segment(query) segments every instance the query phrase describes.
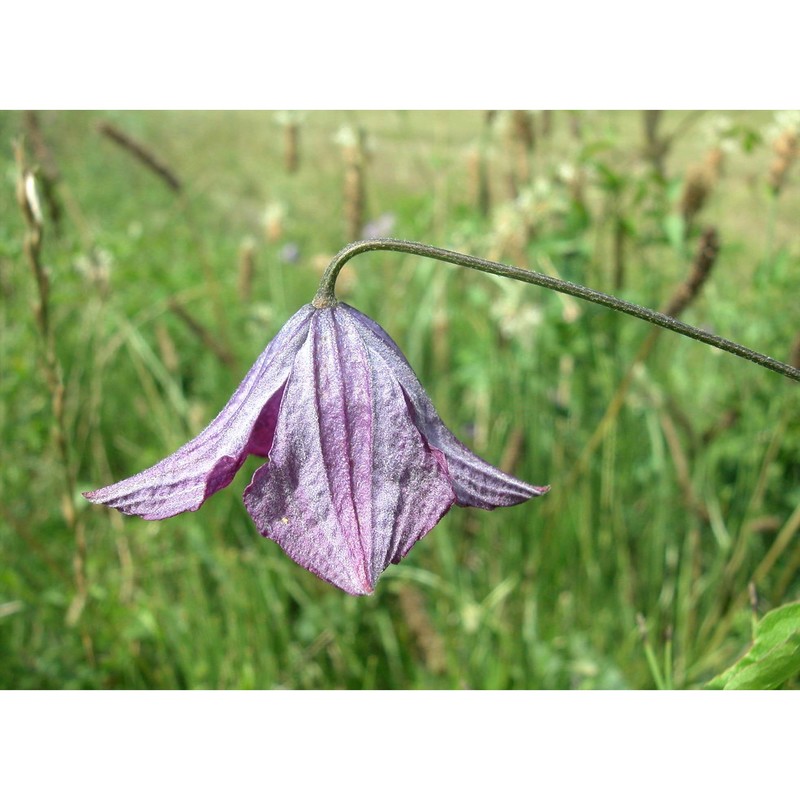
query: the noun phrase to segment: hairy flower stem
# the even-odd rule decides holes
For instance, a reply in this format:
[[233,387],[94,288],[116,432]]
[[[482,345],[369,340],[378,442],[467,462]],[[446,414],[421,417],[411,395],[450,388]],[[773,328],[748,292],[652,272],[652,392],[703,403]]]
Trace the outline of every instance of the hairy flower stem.
[[751,350],[737,343],[687,324],[663,313],[637,305],[586,287],[539,273],[420,243],[393,239],[374,239],[355,242],[343,248],[333,259],[323,275],[313,303],[316,308],[323,308],[337,304],[334,288],[338,274],[347,261],[359,254],[371,251],[390,251],[410,254],[442,261],[539,286],[586,300],[638,318],[725,351],[800,382],[800,370],[756,351]]

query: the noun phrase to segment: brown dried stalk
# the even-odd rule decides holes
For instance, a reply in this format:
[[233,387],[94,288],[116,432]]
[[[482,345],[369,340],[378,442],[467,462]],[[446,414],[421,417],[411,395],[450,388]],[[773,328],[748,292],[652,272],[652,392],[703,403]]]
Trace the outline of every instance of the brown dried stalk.
[[705,447],[709,444],[720,434],[729,429],[737,423],[741,416],[741,412],[737,409],[729,408],[722,413],[718,419],[701,434],[700,440]]
[[[609,428],[617,417],[623,405],[632,381],[636,366],[647,358],[657,341],[662,329],[654,328],[639,348],[620,383],[604,415],[564,484],[568,487],[586,467],[590,458],[605,437]],[[708,227],[702,236],[698,248],[690,273],[685,282],[677,288],[664,308],[664,313],[672,317],[680,315],[696,297],[709,275],[719,251],[718,235],[715,228]]]
[[27,137],[31,144],[37,162],[40,166],[40,181],[43,195],[48,212],[55,229],[58,231],[63,215],[63,207],[57,191],[57,186],[61,179],[61,175],[52,153],[45,141],[41,128],[38,115],[35,111],[24,111],[23,118]]
[[715,181],[714,174],[706,163],[691,165],[687,170],[679,206],[687,230],[697,215],[703,208],[713,188]]
[[644,110],[643,115],[643,120],[645,139],[643,155],[650,163],[655,174],[663,179],[665,174],[664,162],[668,149],[668,141],[660,136],[658,131],[662,117],[663,112],[659,110]]
[[530,156],[535,144],[535,136],[533,120],[529,112],[521,110],[511,112],[510,129],[510,135],[514,156],[515,167],[513,176],[515,185],[526,185],[530,179]]
[[724,150],[719,146],[713,146],[706,153],[703,163],[708,170],[714,184],[718,182],[722,175],[725,158]]
[[255,271],[255,242],[251,239],[247,239],[241,245],[239,251],[238,290],[239,297],[242,302],[249,302],[252,296],[252,288]]
[[37,113],[33,111],[26,111],[23,117],[27,138],[33,147],[37,163],[36,174],[50,218],[53,222],[54,231],[58,234],[63,212],[64,210],[80,236],[85,250],[90,252],[94,246],[94,237],[90,226],[84,216],[79,203],[64,180],[53,153],[46,142]]
[[160,359],[170,374],[176,374],[180,367],[180,359],[177,348],[172,338],[169,333],[167,326],[160,322],[155,326],[156,338],[159,350]]
[[709,148],[701,162],[690,165],[686,171],[683,188],[679,204],[679,209],[684,222],[684,235],[688,234],[695,219],[705,206],[721,177],[725,155],[723,150],[719,145]]
[[549,139],[553,130],[553,116],[554,112],[551,110],[543,110],[541,113],[541,118],[540,133],[543,139]]
[[49,181],[56,182],[61,179],[61,174],[51,150],[46,143],[42,131],[37,111],[28,110],[23,113],[23,119],[25,127],[26,135],[33,149],[35,157],[41,171],[41,175]]
[[236,367],[236,358],[219,340],[216,336],[197,320],[176,301],[172,298],[169,302],[169,308],[187,327],[199,340],[205,349],[210,350],[223,365],[229,368]]
[[798,135],[794,130],[785,130],[778,135],[773,144],[773,150],[775,157],[770,167],[768,182],[771,189],[775,195],[779,195],[784,187],[789,169],[797,158],[799,146]]
[[469,192],[472,204],[483,217],[487,217],[490,209],[490,196],[487,161],[483,145],[477,145],[467,152],[467,165]]
[[659,421],[674,465],[676,478],[681,490],[681,498],[686,508],[702,522],[709,522],[709,513],[695,493],[691,479],[690,460],[684,450],[677,429],[671,417],[664,409],[659,414]]
[[613,252],[612,256],[613,270],[613,284],[614,290],[618,292],[623,289],[625,281],[625,241],[627,237],[627,228],[624,220],[621,216],[617,215],[614,222],[613,237]]
[[645,139],[643,154],[651,163],[655,174],[663,180],[665,176],[665,160],[675,142],[704,112],[700,111],[691,111],[686,114],[669,134],[663,135],[659,132],[660,124],[663,118],[663,111],[643,111]]
[[571,134],[576,141],[581,141],[583,137],[583,122],[582,113],[576,110],[568,111],[569,128]]
[[287,173],[291,174],[297,172],[299,165],[299,124],[296,122],[288,122],[284,127],[284,162]]
[[507,440],[507,443],[501,456],[499,464],[501,470],[511,473],[515,471],[519,461],[523,454],[525,442],[525,435],[523,426],[518,425],[511,430]]
[[[65,416],[65,391],[61,366],[56,351],[50,316],[50,283],[48,274],[41,260],[43,233],[43,221],[34,174],[27,166],[23,142],[16,142],[15,155],[18,169],[17,188],[17,200],[26,225],[23,250],[35,280],[38,300],[34,309],[35,320],[42,346],[43,372],[50,396],[53,424],[53,438],[59,460],[62,482],[61,509],[66,525],[74,537],[73,569],[76,588],[76,595],[67,612],[66,624],[73,626],[78,622],[88,598],[86,570],[86,540],[83,522],[78,514],[74,499],[76,494],[75,483],[68,442],[68,434]],[[87,657],[93,664],[93,646],[89,631],[84,627],[81,633]]]
[[170,167],[167,165],[147,148],[121,129],[109,122],[103,121],[97,125],[98,131],[129,153],[137,160],[160,178],[174,192],[179,194],[182,190],[182,184]]
[[718,648],[730,629],[740,609],[747,604],[750,598],[750,584],[758,586],[770,572],[781,557],[786,549],[796,538],[800,525],[800,505],[798,505],[782,526],[764,557],[752,573],[747,589],[741,591],[732,601],[727,604],[725,616],[713,625],[713,632],[708,622],[701,628],[699,636],[709,639],[708,652],[712,652]]
[[366,204],[365,175],[366,150],[365,145],[365,132],[360,129],[354,133],[353,141],[347,143],[343,148],[343,156],[345,164],[344,185],[343,190],[346,228],[347,236],[351,241],[360,239],[364,224],[364,217]]
[[413,637],[427,669],[434,674],[443,674],[446,670],[446,649],[441,636],[434,626],[426,610],[423,596],[416,588],[407,584],[399,586],[398,592],[401,609],[409,631]]
[[716,229],[712,227],[707,227],[700,239],[690,274],[684,282],[678,286],[669,301],[662,310],[664,314],[677,318],[697,296],[706,281],[715,262],[719,251],[719,241]]

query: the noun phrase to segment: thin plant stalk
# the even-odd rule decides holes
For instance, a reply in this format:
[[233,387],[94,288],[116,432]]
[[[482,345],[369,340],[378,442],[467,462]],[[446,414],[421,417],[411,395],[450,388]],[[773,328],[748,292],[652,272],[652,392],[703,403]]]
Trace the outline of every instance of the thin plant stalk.
[[[743,590],[729,606],[727,612],[723,618],[714,625],[713,634],[708,625],[698,633],[700,638],[706,637],[708,642],[707,652],[715,653],[723,642],[741,609],[750,601],[750,585],[758,585],[772,569],[796,535],[800,527],[800,503],[782,527],[768,551],[753,572],[747,588]],[[695,667],[697,671],[702,670],[706,664],[702,662]]]
[[752,350],[732,341],[687,324],[665,314],[574,283],[532,271],[416,242],[392,239],[372,239],[355,242],[343,248],[332,260],[322,277],[313,305],[319,309],[337,304],[334,290],[336,279],[343,266],[356,255],[371,251],[392,251],[429,258],[536,285],[586,300],[638,318],[725,351],[796,381],[800,382],[800,370],[759,352]]
[[674,688],[672,675],[673,671],[673,643],[672,645],[673,633],[672,628],[670,625],[665,633],[664,652],[664,663],[663,672],[665,689],[670,690]]
[[[647,359],[654,347],[661,332],[660,328],[653,329],[639,347],[615,392],[603,416],[566,479],[565,486],[569,486],[585,470],[591,456],[603,440],[610,426],[616,419],[622,408],[633,380],[636,366]],[[663,314],[670,319],[682,313],[699,292],[711,271],[715,262],[719,247],[715,229],[708,228],[701,239],[692,269],[685,282],[677,288],[665,306]]]
[[[65,390],[61,365],[58,359],[50,317],[50,286],[48,274],[40,259],[43,237],[43,220],[33,173],[26,165],[24,149],[21,141],[16,143],[15,152],[18,170],[17,198],[26,226],[23,247],[26,259],[35,278],[38,300],[35,310],[35,318],[43,350],[43,371],[50,395],[54,426],[53,437],[59,459],[63,485],[61,508],[64,519],[74,538],[73,568],[76,590],[76,595],[67,612],[67,623],[72,626],[78,623],[88,598],[88,585],[86,573],[87,546],[84,526],[75,504],[75,484],[68,443],[68,433],[65,418]],[[94,661],[91,635],[84,625],[81,631],[82,642],[90,662]]]
[[182,193],[182,183],[170,166],[149,149],[118,127],[107,121],[101,121],[97,127],[98,131],[130,154],[150,171],[159,177],[174,193],[178,194]]
[[226,349],[230,340],[227,310],[222,302],[218,278],[211,265],[199,226],[195,220],[193,207],[188,195],[183,189],[183,183],[174,169],[151,149],[117,126],[107,121],[101,121],[97,126],[98,132],[113,142],[136,161],[153,174],[178,198],[178,207],[186,222],[188,231],[201,263],[204,279],[214,312],[217,329],[217,337]]
[[222,365],[228,368],[233,368],[237,362],[235,356],[229,348],[223,343],[207,328],[190,314],[178,301],[173,298],[169,302],[169,310],[179,319],[183,322],[190,331],[200,342],[204,348],[212,353]]
[[647,627],[646,620],[640,612],[636,617],[637,626],[644,650],[650,672],[657,689],[662,690],[668,688],[660,667],[654,650],[650,642]]

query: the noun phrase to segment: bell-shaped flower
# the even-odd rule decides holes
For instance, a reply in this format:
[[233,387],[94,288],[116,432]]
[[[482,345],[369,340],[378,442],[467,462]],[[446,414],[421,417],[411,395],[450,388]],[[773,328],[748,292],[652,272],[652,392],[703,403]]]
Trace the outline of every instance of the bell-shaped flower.
[[292,559],[315,574],[351,594],[369,594],[387,565],[399,562],[454,504],[489,509],[517,504],[547,491],[549,487],[535,487],[505,473],[477,457],[447,429],[399,348],[379,325],[348,305],[339,303],[321,309],[308,304],[295,314],[263,352],[223,410],[202,433],[158,464],[126,480],[86,494],[88,499],[152,521],[198,509],[209,496],[229,484],[249,454],[268,457],[244,492],[245,505],[261,534],[276,541]]

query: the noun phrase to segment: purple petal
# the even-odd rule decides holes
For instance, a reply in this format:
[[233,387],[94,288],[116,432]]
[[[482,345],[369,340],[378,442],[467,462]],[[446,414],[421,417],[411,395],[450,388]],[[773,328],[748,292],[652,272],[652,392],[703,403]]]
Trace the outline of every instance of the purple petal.
[[177,451],[149,469],[113,485],[83,495],[92,502],[105,504],[128,514],[134,514],[149,520],[163,519],[187,511],[196,511],[210,495],[229,484],[249,453],[265,456],[271,447],[283,391],[295,357],[307,334],[310,319],[315,310],[310,304],[300,309],[284,326],[263,352],[220,414],[200,434]]
[[244,494],[245,503],[261,534],[276,540],[295,562],[351,594],[368,594],[390,562],[397,562],[438,522],[455,500],[442,455],[429,446],[412,420],[403,391],[395,377],[365,345],[359,321],[342,305],[317,311],[312,319],[309,334],[298,354],[285,390],[269,462],[258,469]]
[[413,419],[431,446],[444,454],[458,505],[487,509],[514,505],[547,492],[550,486],[533,486],[509,475],[481,459],[465,446],[444,424],[412,369],[398,347],[387,333],[375,322],[350,306],[341,303],[339,308],[344,309],[358,321],[365,343],[373,358],[380,358],[402,386],[407,398]]

